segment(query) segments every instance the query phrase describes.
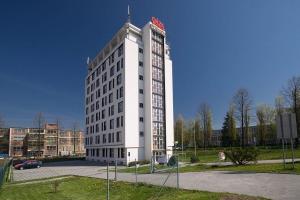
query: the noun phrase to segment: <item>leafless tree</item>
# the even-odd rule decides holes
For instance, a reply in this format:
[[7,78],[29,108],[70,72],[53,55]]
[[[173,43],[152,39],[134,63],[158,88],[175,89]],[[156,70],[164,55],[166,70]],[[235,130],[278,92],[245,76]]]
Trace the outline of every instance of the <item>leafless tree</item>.
[[240,122],[241,134],[241,140],[242,146],[244,149],[245,145],[245,137],[248,137],[247,132],[248,134],[248,129],[250,122],[250,117],[252,106],[252,101],[249,94],[247,90],[243,88],[240,88],[236,93],[233,98],[233,103],[235,110],[235,114],[236,120]]
[[57,156],[59,156],[59,141],[60,133],[63,127],[61,118],[57,117],[56,120],[56,128],[57,126],[56,135],[57,133],[56,140],[56,146]]
[[4,128],[5,124],[4,120],[1,114],[0,115],[0,128]]
[[210,142],[212,131],[212,113],[210,107],[207,103],[203,103],[199,106],[198,113],[198,114],[200,118],[200,123],[202,127],[201,127],[203,134],[203,143],[204,150],[210,143]]
[[73,137],[73,141],[74,151],[74,155],[76,155],[76,133],[78,132],[79,126],[78,122],[74,122],[72,125]]
[[41,133],[43,128],[44,130],[45,123],[45,119],[42,113],[43,112],[38,112],[40,113],[37,113],[34,119],[34,125],[38,130],[38,143],[37,141],[38,148],[38,152],[37,156],[40,157],[41,155]]
[[282,96],[278,96],[275,98],[275,102],[276,114],[279,115],[284,113],[284,106],[285,102],[284,101],[284,97]]
[[[300,76],[296,76],[298,77],[293,77],[289,80],[288,81],[287,86],[283,88],[282,93],[282,94],[285,98],[286,101],[291,109],[293,113],[295,113],[297,125],[297,128],[298,136],[300,136]],[[298,140],[296,143],[297,146],[298,142]]]

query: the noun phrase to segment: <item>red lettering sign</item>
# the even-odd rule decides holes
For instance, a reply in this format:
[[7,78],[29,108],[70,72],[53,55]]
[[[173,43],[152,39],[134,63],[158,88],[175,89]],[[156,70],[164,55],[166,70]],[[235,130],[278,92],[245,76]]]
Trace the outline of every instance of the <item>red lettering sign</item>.
[[165,30],[164,24],[159,20],[157,18],[153,17],[152,18],[152,23],[156,26],[162,30]]

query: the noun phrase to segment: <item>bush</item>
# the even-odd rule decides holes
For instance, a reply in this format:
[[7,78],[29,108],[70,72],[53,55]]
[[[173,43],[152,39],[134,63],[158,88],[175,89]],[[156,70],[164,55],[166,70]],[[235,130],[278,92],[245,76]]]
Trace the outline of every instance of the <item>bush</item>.
[[150,164],[150,161],[148,160],[143,160],[139,161],[135,162],[135,161],[128,163],[128,167],[136,166],[134,165],[136,164],[143,165]]
[[194,155],[192,155],[190,159],[191,164],[192,163],[196,163],[200,161],[198,157]]
[[226,158],[230,159],[231,162],[236,165],[243,165],[248,163],[252,161],[256,163],[257,162],[257,158],[259,154],[259,150],[256,148],[250,147],[246,147],[248,148],[235,148],[229,151],[224,151]]
[[171,156],[167,164],[167,166],[172,167],[176,166],[177,164],[177,160],[176,156],[172,155],[174,156]]

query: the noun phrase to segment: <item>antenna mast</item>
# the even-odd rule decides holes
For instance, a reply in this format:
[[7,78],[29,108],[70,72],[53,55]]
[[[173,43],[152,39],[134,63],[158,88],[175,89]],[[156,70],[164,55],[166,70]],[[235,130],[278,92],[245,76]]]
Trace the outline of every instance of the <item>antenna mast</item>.
[[127,22],[130,23],[131,23],[130,14],[130,6],[128,4],[128,17]]

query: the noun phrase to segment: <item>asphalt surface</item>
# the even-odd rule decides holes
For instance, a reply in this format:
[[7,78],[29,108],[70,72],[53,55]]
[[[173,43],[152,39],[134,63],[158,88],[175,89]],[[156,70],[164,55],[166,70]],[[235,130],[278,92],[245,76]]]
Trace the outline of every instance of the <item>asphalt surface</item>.
[[[201,172],[181,173],[179,176],[179,184],[180,188],[216,192],[226,192],[256,196],[279,200],[300,200],[300,175],[282,174],[258,173],[246,173],[223,171],[210,171],[208,172]],[[47,178],[66,175],[74,175],[83,176],[106,179],[106,166],[102,166],[95,162],[81,161],[70,161],[65,162],[46,164],[41,169],[14,170],[14,181],[23,181],[37,179]],[[141,182],[156,185],[162,185],[169,175],[165,173],[163,174],[138,174],[137,177],[138,182]],[[136,179],[135,174],[127,173],[117,173],[117,180],[131,182],[135,182]],[[176,187],[177,183],[176,174],[171,174],[166,182],[166,186]],[[110,179],[114,179],[115,175],[114,171],[109,173]]]

